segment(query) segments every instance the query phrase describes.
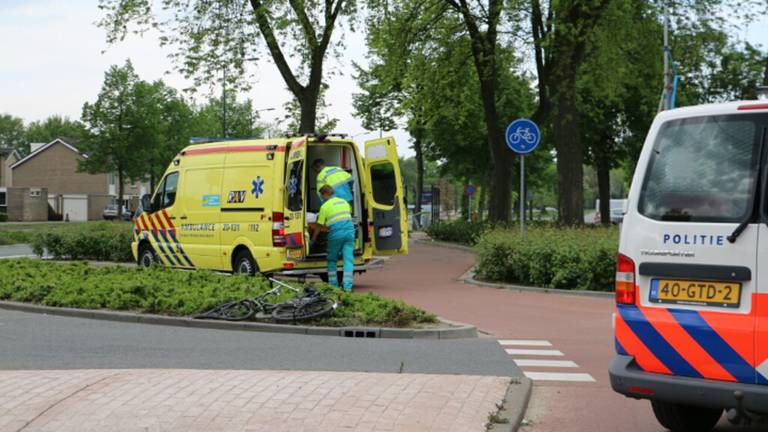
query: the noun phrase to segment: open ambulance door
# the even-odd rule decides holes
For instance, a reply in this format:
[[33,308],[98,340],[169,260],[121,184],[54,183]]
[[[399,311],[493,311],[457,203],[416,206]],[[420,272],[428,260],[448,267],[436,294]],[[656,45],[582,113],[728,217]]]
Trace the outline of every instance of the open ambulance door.
[[392,137],[388,137],[365,142],[365,174],[366,180],[365,193],[370,220],[373,226],[372,232],[373,252],[377,255],[387,255],[404,254],[408,253],[407,228],[407,220],[404,193],[395,142]]
[[303,138],[291,143],[286,158],[286,170],[284,190],[285,204],[284,216],[285,244],[287,257],[296,260],[302,260],[308,253],[309,242],[305,228],[306,203],[305,199],[306,183],[306,171],[307,139]]

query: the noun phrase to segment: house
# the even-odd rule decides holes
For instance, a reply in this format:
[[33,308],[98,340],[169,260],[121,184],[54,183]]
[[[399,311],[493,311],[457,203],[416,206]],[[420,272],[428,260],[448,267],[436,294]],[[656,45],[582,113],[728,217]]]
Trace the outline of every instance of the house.
[[7,188],[11,186],[12,176],[11,165],[21,159],[20,154],[15,149],[9,148],[4,148],[0,147],[0,213],[7,213],[7,203],[8,199],[7,192],[8,194]]
[[[12,176],[12,186],[20,188],[43,188],[47,189],[49,203],[54,212],[71,221],[97,220],[102,218],[103,209],[109,204],[116,203],[117,197],[116,176],[110,173],[92,174],[78,171],[78,162],[87,159],[88,155],[81,152],[71,143],[61,138],[57,138],[49,143],[34,143],[30,145],[31,154],[11,164]],[[130,210],[135,209],[140,197],[149,190],[145,183],[125,184],[123,204]]]

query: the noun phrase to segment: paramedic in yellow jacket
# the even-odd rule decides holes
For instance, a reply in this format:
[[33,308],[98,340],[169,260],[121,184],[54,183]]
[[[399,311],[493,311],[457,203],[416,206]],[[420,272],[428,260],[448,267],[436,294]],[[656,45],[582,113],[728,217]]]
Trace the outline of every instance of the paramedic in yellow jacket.
[[[332,286],[339,287],[339,282],[337,278],[337,261],[340,253],[343,260],[343,275],[342,286],[344,290],[348,292],[352,290],[353,282],[354,258],[355,230],[352,220],[351,207],[347,201],[336,196],[331,186],[325,185],[319,190],[324,203],[321,207],[318,216],[317,223],[326,227],[328,231],[327,244],[327,261],[328,281]],[[315,230],[312,236],[312,243],[315,242],[320,230]]]
[[317,190],[321,197],[322,204],[322,194],[319,193],[324,185],[330,186],[333,190],[333,194],[337,197],[345,200],[350,203],[354,200],[351,188],[352,182],[352,175],[340,167],[326,166],[324,159],[315,159],[312,164],[312,168],[317,174]]

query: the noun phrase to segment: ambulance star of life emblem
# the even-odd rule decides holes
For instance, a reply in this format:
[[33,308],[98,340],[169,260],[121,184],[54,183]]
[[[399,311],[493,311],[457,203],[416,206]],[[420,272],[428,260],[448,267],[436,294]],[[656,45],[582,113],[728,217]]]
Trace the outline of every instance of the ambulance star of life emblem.
[[296,177],[292,176],[289,181],[288,188],[289,196],[292,197],[295,195],[298,189],[298,181]]
[[259,176],[254,180],[252,180],[252,186],[251,193],[256,197],[254,198],[259,198],[264,192],[264,180]]

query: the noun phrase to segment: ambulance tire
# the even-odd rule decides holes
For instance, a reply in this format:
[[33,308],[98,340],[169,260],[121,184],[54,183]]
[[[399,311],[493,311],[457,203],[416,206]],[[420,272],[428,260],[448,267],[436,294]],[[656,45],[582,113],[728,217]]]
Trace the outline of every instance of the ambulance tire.
[[[325,283],[328,283],[328,275],[327,271],[319,274],[320,279]],[[341,285],[343,278],[343,271],[339,270],[341,271],[337,271],[337,280]]]
[[708,432],[712,430],[719,420],[722,415],[723,409],[717,409],[691,406],[658,401],[651,401],[653,411],[660,424],[673,432]]
[[242,250],[235,257],[233,269],[233,273],[238,274],[246,274],[250,276],[254,276],[258,271],[258,267],[250,252],[247,250]]
[[141,267],[149,267],[155,264],[159,264],[160,262],[156,254],[153,249],[149,243],[144,243],[139,247],[137,264]]

